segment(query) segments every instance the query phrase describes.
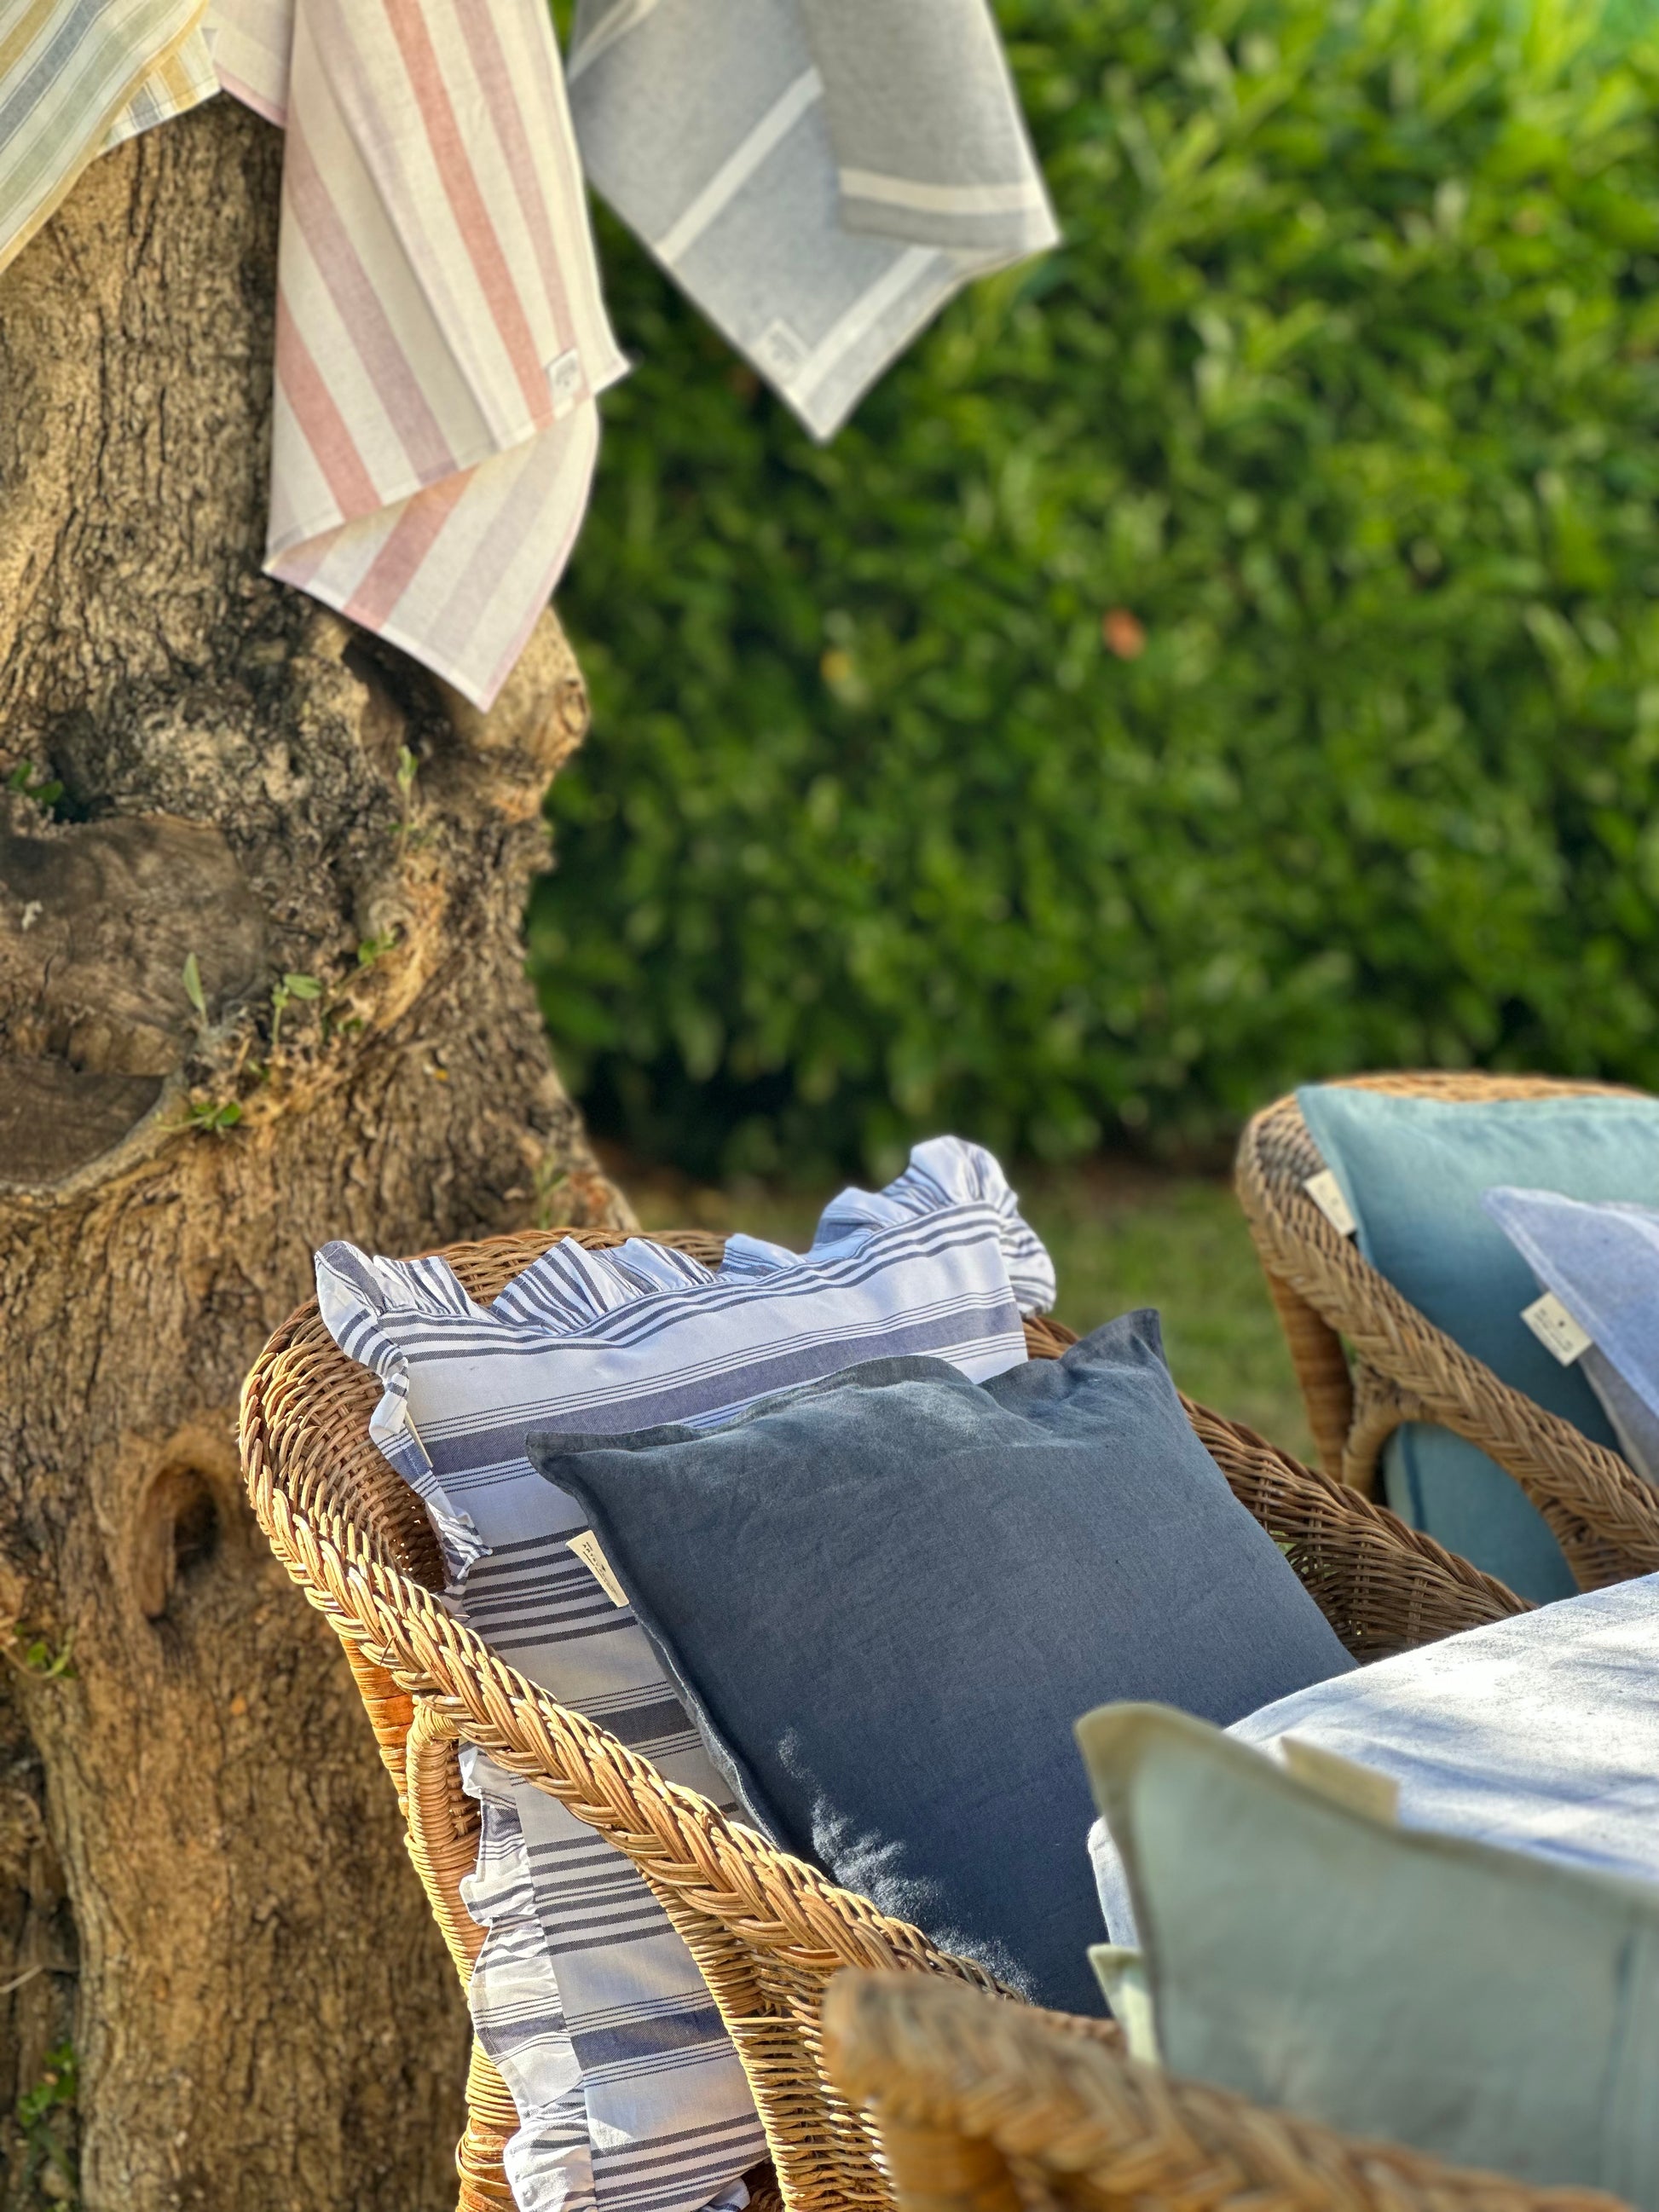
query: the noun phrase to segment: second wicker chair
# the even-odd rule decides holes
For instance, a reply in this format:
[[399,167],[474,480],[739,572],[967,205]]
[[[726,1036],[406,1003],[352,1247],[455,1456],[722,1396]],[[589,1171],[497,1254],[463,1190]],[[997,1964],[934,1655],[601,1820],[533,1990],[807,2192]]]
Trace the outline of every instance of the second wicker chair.
[[[1504,1382],[1435,1326],[1363,1258],[1352,1239],[1339,1234],[1304,1188],[1324,1165],[1293,1095],[1263,1109],[1248,1124],[1239,1147],[1236,1183],[1287,1337],[1323,1466],[1359,1491],[1374,1492],[1382,1444],[1405,1422],[1435,1423],[1472,1442],[1511,1475],[1546,1520],[1583,1590],[1659,1571],[1659,1492],[1637,1475],[1622,1457]],[[1401,1073],[1352,1079],[1356,1086],[1455,1102],[1612,1092],[1609,1086],[1502,1075]]]

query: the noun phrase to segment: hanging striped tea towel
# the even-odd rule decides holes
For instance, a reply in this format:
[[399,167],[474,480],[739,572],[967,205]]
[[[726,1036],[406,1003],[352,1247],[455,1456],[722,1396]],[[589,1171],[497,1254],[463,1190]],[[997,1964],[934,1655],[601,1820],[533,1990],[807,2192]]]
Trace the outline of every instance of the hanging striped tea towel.
[[214,60],[226,89],[286,129],[267,570],[392,641],[487,708],[511,670],[568,559],[585,509],[598,443],[597,393],[626,371],[604,312],[559,57],[544,0],[383,0],[367,9],[340,0],[215,0]]
[[829,438],[909,339],[968,279],[1053,246],[1059,235],[987,0],[577,0],[568,76],[578,137],[588,177],[690,296],[820,438]]
[[194,105],[218,89],[201,27],[206,0],[24,0],[0,6],[0,270],[3,270],[57,209],[89,163],[122,141]]

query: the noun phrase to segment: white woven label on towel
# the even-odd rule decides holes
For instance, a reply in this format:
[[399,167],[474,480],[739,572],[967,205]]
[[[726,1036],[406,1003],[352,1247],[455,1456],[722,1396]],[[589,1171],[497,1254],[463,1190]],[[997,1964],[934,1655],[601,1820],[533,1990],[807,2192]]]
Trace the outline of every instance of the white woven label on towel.
[[1572,1365],[1594,1341],[1553,1293],[1547,1292],[1522,1310],[1521,1317],[1535,1336],[1562,1365]]
[[774,319],[764,330],[755,344],[754,354],[766,370],[781,378],[792,377],[805,361],[811,349],[797,331],[783,319]]
[[1357,1224],[1336,1177],[1331,1170],[1324,1170],[1304,1182],[1303,1188],[1340,1236],[1349,1237],[1356,1233]]
[[588,1530],[568,1539],[568,1547],[588,1568],[615,1606],[623,1607],[629,1604],[628,1597],[593,1533]]
[[561,415],[574,405],[583,395],[585,380],[581,356],[574,348],[564,352],[548,364],[546,372],[550,393],[557,414]]

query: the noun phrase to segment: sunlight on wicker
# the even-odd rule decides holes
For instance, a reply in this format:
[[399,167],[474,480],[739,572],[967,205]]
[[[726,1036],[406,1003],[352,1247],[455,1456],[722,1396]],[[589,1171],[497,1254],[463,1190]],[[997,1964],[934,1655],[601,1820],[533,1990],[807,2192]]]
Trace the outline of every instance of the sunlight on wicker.
[[1111,2027],[988,2002],[971,1992],[891,1976],[850,1972],[836,1978],[824,2000],[824,2046],[830,2073],[846,2096],[873,2114],[901,2212],[1022,2212],[1022,2208],[1179,2208],[1179,2212],[1612,2212],[1620,2201],[1595,2190],[1534,2187],[1381,2142],[1361,2141],[1129,2060]]
[[[1293,1095],[1259,1112],[1244,1130],[1237,1165],[1237,1185],[1288,1341],[1322,1463],[1360,1492],[1375,1491],[1381,1447],[1404,1421],[1435,1422],[1475,1444],[1512,1475],[1545,1518],[1583,1590],[1659,1571],[1659,1495],[1618,1455],[1507,1384],[1435,1328],[1340,1235],[1303,1188],[1322,1164]],[[1609,1085],[1522,1077],[1405,1073],[1352,1079],[1358,1087],[1452,1101],[1634,1094]]]
[[[555,1797],[623,1850],[641,1872],[699,1964],[744,2063],[790,2212],[884,2212],[892,2201],[867,2119],[848,2105],[823,2069],[819,2008],[825,1984],[842,1967],[916,1972],[994,1991],[993,1978],[771,1846],[521,1676],[451,1616],[439,1600],[440,1554],[422,1506],[370,1441],[368,1424],[380,1386],[335,1347],[312,1301],[275,1334],[244,1386],[241,1431],[245,1480],[258,1522],[288,1572],[340,1636],[408,1823],[410,1855],[464,1984],[481,1941],[458,1895],[477,1848],[478,1808],[460,1790],[454,1744],[463,1735]],[[1240,1499],[1275,1538],[1349,1650],[1361,1659],[1382,1656],[1526,1609],[1516,1595],[1333,1479],[1310,1470],[1242,1427],[1183,1401],[1196,1430]],[[500,2075],[476,2049],[468,2084],[469,2124],[458,2154],[462,2212],[495,2212],[510,2203],[501,2167],[501,2147],[516,2123]],[[453,1248],[445,1255],[472,1297],[485,1303],[563,1234],[594,1249],[622,1243],[619,1231],[540,1232]],[[724,1238],[680,1231],[655,1239],[717,1265]],[[1073,1338],[1055,1323],[1026,1324],[1032,1356],[1055,1357]]]

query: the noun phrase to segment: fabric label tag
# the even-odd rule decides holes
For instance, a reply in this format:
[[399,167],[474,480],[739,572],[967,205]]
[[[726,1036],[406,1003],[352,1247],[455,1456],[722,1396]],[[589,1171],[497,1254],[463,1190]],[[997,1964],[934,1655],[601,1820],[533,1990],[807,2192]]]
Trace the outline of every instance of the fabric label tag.
[[1112,2015],[1122,2029],[1131,2057],[1150,2065],[1162,2066],[1157,2036],[1155,2009],[1142,1954],[1139,1949],[1107,1943],[1091,1947],[1088,1954]]
[[802,366],[810,350],[805,340],[791,325],[781,319],[773,320],[757,340],[753,350],[756,358],[770,374],[786,380]]
[[549,363],[546,372],[550,394],[554,403],[556,415],[562,415],[580,397],[583,385],[583,370],[580,351],[572,348]]
[[616,1607],[625,1607],[629,1601],[591,1528],[568,1539],[569,1548],[587,1567]]
[[1386,1825],[1397,1823],[1400,1791],[1396,1779],[1305,1740],[1287,1735],[1279,1741],[1285,1771],[1295,1779],[1333,1802]]
[[1575,1363],[1594,1341],[1553,1293],[1547,1292],[1522,1311],[1521,1317],[1535,1336],[1563,1366]]
[[1348,1237],[1356,1234],[1357,1225],[1334,1173],[1327,1169],[1307,1179],[1303,1188],[1340,1236]]

